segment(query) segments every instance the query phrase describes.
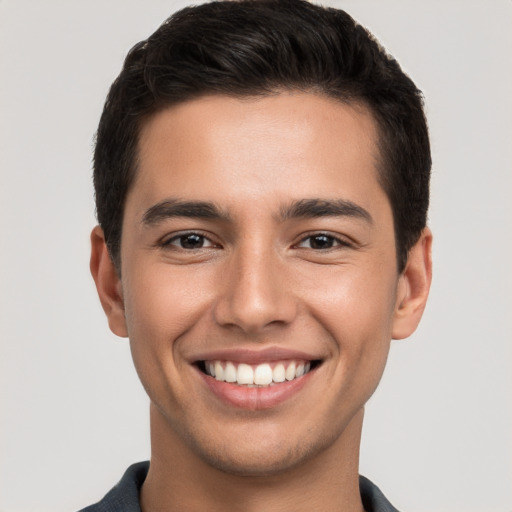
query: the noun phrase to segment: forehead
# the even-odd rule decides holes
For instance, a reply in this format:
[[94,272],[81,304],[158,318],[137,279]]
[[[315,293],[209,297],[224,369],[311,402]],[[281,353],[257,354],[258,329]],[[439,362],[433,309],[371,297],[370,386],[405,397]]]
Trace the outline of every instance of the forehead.
[[210,194],[221,192],[227,200],[231,192],[252,196],[257,190],[271,194],[286,190],[290,194],[302,195],[314,185],[321,196],[332,193],[333,182],[353,181],[368,186],[378,184],[378,157],[376,124],[368,109],[358,104],[351,105],[323,96],[306,93],[284,92],[273,96],[238,98],[216,95],[203,97],[161,110],[146,120],[142,127],[139,139],[138,169],[132,192],[142,189],[155,200],[164,186],[180,188],[180,193],[205,193],[203,184],[221,184],[221,191],[211,187]]

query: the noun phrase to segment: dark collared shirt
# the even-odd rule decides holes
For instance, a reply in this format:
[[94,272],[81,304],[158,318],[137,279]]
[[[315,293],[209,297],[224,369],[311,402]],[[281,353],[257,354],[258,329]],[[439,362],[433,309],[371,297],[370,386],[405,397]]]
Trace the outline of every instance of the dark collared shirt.
[[[139,501],[139,491],[146,477],[149,467],[149,462],[140,462],[129,467],[118,484],[98,503],[82,509],[80,512],[141,512]],[[378,487],[365,477],[360,476],[360,491],[364,508],[366,512],[398,512],[389,502],[382,493]]]

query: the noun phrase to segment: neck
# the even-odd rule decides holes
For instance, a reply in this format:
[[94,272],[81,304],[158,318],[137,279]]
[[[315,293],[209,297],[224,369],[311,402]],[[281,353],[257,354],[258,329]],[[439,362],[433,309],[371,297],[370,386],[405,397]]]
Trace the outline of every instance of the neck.
[[364,512],[359,491],[358,470],[360,438],[364,411],[357,413],[339,438],[322,452],[299,465],[282,472],[256,476],[231,474],[216,468],[199,458],[183,439],[176,435],[163,416],[153,405],[151,411],[151,438],[152,452],[150,468],[141,491],[141,507],[143,512],[205,511],[218,512],[229,510],[235,512],[247,512],[260,511],[273,512],[321,510],[327,512]]

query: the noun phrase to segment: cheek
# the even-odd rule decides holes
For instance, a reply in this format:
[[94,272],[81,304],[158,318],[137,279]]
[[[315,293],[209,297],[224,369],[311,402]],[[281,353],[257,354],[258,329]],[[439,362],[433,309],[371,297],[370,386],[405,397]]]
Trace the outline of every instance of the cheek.
[[332,343],[332,349],[335,353],[338,367],[337,373],[368,386],[371,393],[379,381],[385,365],[392,335],[392,326],[396,289],[396,279],[393,273],[380,272],[372,273],[352,269],[352,272],[341,272],[327,280],[322,288],[318,289],[314,297],[310,296],[310,304],[312,314],[328,333]]
[[330,325],[333,331],[340,331],[350,338],[357,335],[363,336],[365,332],[391,338],[391,327],[396,297],[397,278],[392,273],[388,273],[383,269],[376,269],[373,273],[364,268],[343,268],[324,276],[316,276],[315,285],[308,288],[307,296],[303,299],[315,310],[315,316],[321,316],[323,324]]
[[190,328],[196,321],[202,310],[202,306],[209,295],[206,276],[200,271],[192,272],[185,268],[171,268],[164,264],[154,264],[142,271],[132,272],[130,281],[122,288],[125,292],[125,309],[130,337],[142,336],[152,343],[166,338],[167,343],[171,342],[182,332]]
[[140,378],[150,397],[162,396],[163,391],[169,398],[173,394],[167,383],[168,381],[175,382],[180,378],[180,366],[184,364],[182,358],[177,357],[181,337],[197,325],[203,315],[206,290],[199,286],[200,276],[184,278],[183,272],[170,272],[167,265],[155,265],[142,271],[140,266],[138,272],[125,272],[131,278],[122,284],[125,302],[125,313],[132,354],[135,366]]

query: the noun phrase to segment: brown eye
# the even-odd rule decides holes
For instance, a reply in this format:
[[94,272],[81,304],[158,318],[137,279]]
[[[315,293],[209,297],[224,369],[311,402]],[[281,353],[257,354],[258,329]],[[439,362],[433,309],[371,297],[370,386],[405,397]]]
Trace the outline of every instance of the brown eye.
[[209,239],[202,235],[197,233],[186,233],[174,237],[165,242],[163,246],[172,246],[176,247],[180,249],[189,250],[195,250],[209,247],[213,247],[214,245]]
[[204,237],[200,235],[194,234],[190,234],[188,235],[184,235],[179,237],[179,241],[181,248],[188,249],[195,249],[202,248],[204,244]]
[[346,247],[350,244],[331,235],[323,233],[308,236],[302,240],[298,245],[298,247],[311,249],[320,251],[323,250],[328,250],[337,247]]
[[320,249],[318,250],[333,248],[335,241],[333,237],[325,235],[317,235],[310,237],[310,247],[313,249]]

